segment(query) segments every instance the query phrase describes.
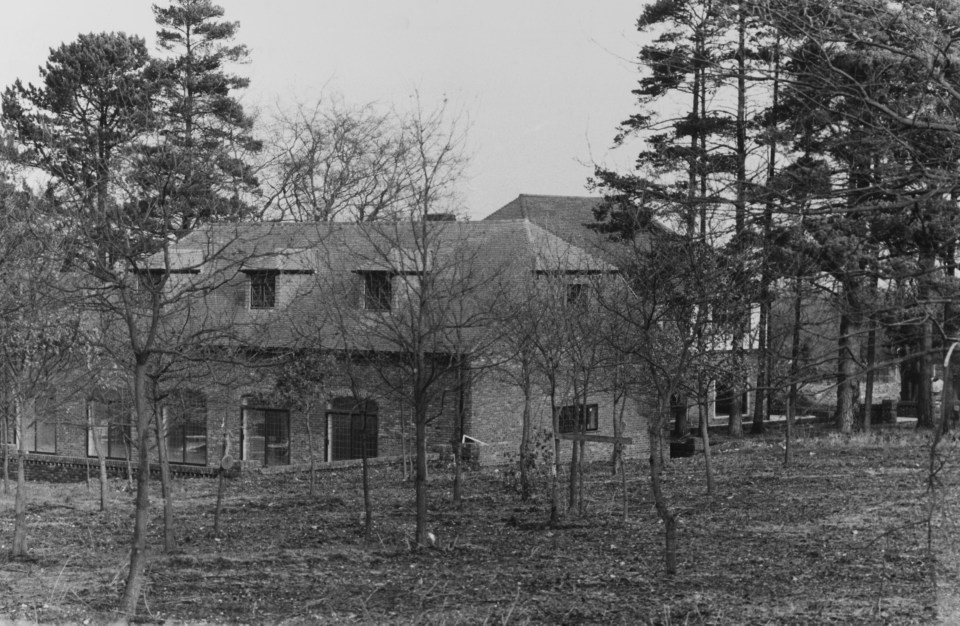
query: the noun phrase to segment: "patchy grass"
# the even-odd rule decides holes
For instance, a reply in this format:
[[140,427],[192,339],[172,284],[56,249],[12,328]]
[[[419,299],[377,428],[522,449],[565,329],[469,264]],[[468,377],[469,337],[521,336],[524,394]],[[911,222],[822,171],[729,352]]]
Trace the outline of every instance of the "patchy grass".
[[[809,433],[797,444],[794,464],[783,468],[781,446],[773,438],[728,442],[713,452],[719,488],[714,498],[705,496],[701,457],[669,461],[663,479],[672,504],[682,510],[678,575],[669,579],[663,573],[661,527],[652,506],[645,465],[628,465],[628,520],[622,520],[622,482],[603,464],[592,465],[586,477],[586,514],[567,517],[559,528],[546,528],[546,497],[522,504],[513,489],[509,471],[468,473],[465,500],[460,511],[449,505],[450,477],[438,469],[431,478],[431,526],[437,546],[417,552],[409,550],[414,523],[412,486],[399,480],[396,467],[374,470],[375,533],[368,543],[362,537],[362,499],[358,471],[321,472],[318,497],[309,498],[304,477],[249,475],[229,482],[220,536],[212,535],[215,481],[178,481],[177,521],[181,550],[171,555],[160,554],[159,498],[155,496],[148,581],[137,620],[150,622],[343,623],[619,623],[682,624],[929,623],[956,610],[955,541],[958,516],[957,443],[943,445],[944,479],[931,537],[942,568],[929,559],[926,486],[929,451],[924,436],[901,432],[868,438],[818,437]],[[122,590],[132,525],[132,495],[115,490],[113,511],[97,512],[97,491],[81,485],[33,485],[29,509],[31,558],[12,562],[7,555],[12,537],[13,495],[0,496],[0,618],[43,622],[108,622]]]

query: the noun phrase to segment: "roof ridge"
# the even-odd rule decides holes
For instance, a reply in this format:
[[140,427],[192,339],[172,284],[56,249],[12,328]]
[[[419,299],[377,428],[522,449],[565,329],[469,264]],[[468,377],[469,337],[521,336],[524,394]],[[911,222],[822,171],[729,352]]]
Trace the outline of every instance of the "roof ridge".
[[583,195],[561,194],[519,194],[517,198],[560,198],[579,199],[602,200],[604,196]]

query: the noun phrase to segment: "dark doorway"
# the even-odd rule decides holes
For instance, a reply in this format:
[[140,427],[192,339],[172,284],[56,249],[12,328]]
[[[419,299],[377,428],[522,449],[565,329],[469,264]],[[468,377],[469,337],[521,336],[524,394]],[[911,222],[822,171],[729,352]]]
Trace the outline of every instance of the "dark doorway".
[[335,398],[331,403],[331,408],[327,413],[328,433],[328,460],[333,461],[376,457],[378,453],[378,404],[371,400],[355,400],[351,398]]
[[[718,381],[716,385],[715,415],[730,415],[732,409],[734,397],[734,390],[732,386]],[[747,402],[747,395],[744,391],[741,396],[741,415],[748,413]]]

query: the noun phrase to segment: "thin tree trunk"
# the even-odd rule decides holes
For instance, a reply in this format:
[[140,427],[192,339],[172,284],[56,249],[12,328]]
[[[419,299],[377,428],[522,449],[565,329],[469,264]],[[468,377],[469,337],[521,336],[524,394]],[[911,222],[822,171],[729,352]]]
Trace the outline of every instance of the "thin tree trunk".
[[799,361],[801,344],[800,329],[802,309],[802,295],[801,291],[802,285],[798,269],[798,274],[795,279],[795,285],[791,347],[790,374],[790,385],[785,433],[784,465],[788,465],[791,460],[792,430],[796,416],[796,410],[799,392],[799,376],[800,366]]
[[[727,433],[730,437],[739,438],[743,437],[743,404],[742,399],[744,390],[743,387],[742,374],[744,366],[744,357],[743,350],[736,347],[734,349],[734,379],[731,392],[733,395],[731,399],[730,411],[728,419]],[[743,336],[741,333],[735,340],[742,342]]]
[[933,364],[933,331],[932,306],[928,304],[932,295],[932,290],[930,285],[931,275],[934,270],[934,260],[930,254],[924,253],[920,256],[921,275],[920,280],[920,301],[928,306],[926,317],[920,326],[921,332],[920,376],[917,408],[918,412],[917,428],[932,428],[934,424],[933,407],[932,380],[934,371]]
[[457,367],[457,411],[453,445],[452,447],[454,466],[454,475],[452,499],[453,505],[459,508],[462,502],[462,488],[463,484],[462,463],[462,450],[464,418],[465,408],[463,399],[464,389],[463,363]]
[[521,500],[528,501],[531,495],[530,475],[529,475],[531,460],[530,444],[531,432],[531,392],[529,380],[525,380],[522,388],[524,399],[522,415],[522,425],[520,455],[520,468]]
[[146,559],[146,543],[149,520],[149,413],[146,404],[146,383],[147,357],[139,354],[134,369],[134,389],[137,420],[138,464],[134,530],[130,555],[130,564],[122,598],[120,602],[120,610],[128,616],[135,615],[138,602],[144,582],[144,567]]
[[868,322],[870,326],[867,337],[867,360],[866,365],[867,369],[863,405],[863,419],[862,423],[864,432],[869,433],[871,429],[873,398],[874,393],[876,358],[876,348],[877,336],[874,322],[871,318]]
[[134,488],[133,467],[133,463],[132,458],[133,458],[131,442],[125,438],[124,445],[126,453],[126,463],[128,487],[132,492]]
[[[877,322],[872,314],[867,317],[868,330],[867,339],[866,372],[866,377],[863,404],[863,431],[869,433],[871,428],[874,389],[876,376],[875,372],[877,364]],[[879,278],[874,273],[870,286],[870,294],[872,298],[876,297]]]
[[0,408],[3,412],[3,430],[0,434],[0,445],[2,445],[3,465],[3,491],[4,495],[10,494],[9,482],[9,420],[8,409],[5,396],[2,400],[3,404]]
[[409,480],[413,469],[409,467],[409,463],[410,457],[408,447],[408,443],[406,421],[404,417],[403,405],[400,409],[401,448],[403,472],[403,477],[404,481]]
[[579,441],[581,442],[576,442],[579,448],[579,454],[577,478],[578,482],[577,496],[578,504],[578,510],[581,517],[585,514],[585,505],[583,496],[585,449],[585,441]]
[[26,507],[27,491],[25,472],[25,459],[26,453],[24,404],[18,395],[14,400],[14,405],[18,444],[17,465],[17,485],[15,497],[14,524],[14,534],[11,552],[12,557],[25,557],[27,553]]
[[620,467],[622,487],[622,501],[623,521],[625,524],[628,520],[628,500],[627,483],[625,461],[622,455],[619,458],[621,467]]
[[[96,430],[91,410],[88,405],[87,412],[87,420],[88,436],[92,440],[95,453],[97,457],[98,461],[100,488],[100,512],[108,511],[109,505],[108,480],[105,455],[100,444],[100,438]],[[109,421],[107,427],[109,433]]]
[[426,412],[425,407],[415,407],[416,447],[415,495],[416,507],[416,519],[415,544],[417,548],[427,546],[427,483]]
[[15,498],[14,523],[14,535],[12,545],[11,556],[16,557],[23,557],[27,555],[26,503],[27,496],[26,491],[27,491],[25,475],[25,453],[22,449],[18,449],[17,462],[17,482]]
[[[571,454],[568,489],[568,505],[567,509],[572,512],[577,510],[577,478],[579,455],[578,441],[571,441]],[[576,430],[579,434],[581,431],[579,425]]]
[[214,522],[214,535],[219,537],[223,497],[225,489],[225,485],[226,461],[229,456],[230,441],[228,432],[227,432],[225,423],[221,424],[223,434],[222,441],[222,452],[220,464],[218,471],[218,483]]
[[761,282],[760,309],[760,315],[758,333],[757,372],[753,418],[751,433],[758,434],[764,432],[764,421],[768,413],[769,377],[768,367],[769,363],[767,356],[769,349],[769,314],[770,310],[768,278],[766,272],[762,272]]
[[561,506],[560,501],[559,477],[561,469],[559,427],[559,418],[557,414],[557,410],[555,398],[555,385],[551,384],[551,407],[554,450],[554,461],[551,467],[551,506],[549,522],[551,526],[555,526],[559,523]]
[[700,432],[704,450],[704,455],[707,490],[707,494],[713,496],[716,491],[714,474],[713,473],[711,453],[710,447],[708,418],[706,414],[706,393],[701,374],[699,383],[701,402],[698,403],[699,407],[699,420]]
[[162,411],[157,413],[155,422],[157,437],[157,447],[161,481],[161,494],[163,502],[164,537],[164,552],[169,554],[176,550],[177,546],[174,528],[174,508],[168,451],[166,443],[166,420],[163,416]]
[[656,419],[651,420],[648,428],[650,443],[650,455],[649,459],[651,482],[651,487],[658,516],[664,524],[665,542],[664,558],[666,575],[671,576],[676,574],[676,569],[678,546],[676,522],[676,513],[671,510],[663,493],[660,475],[662,470],[661,457],[661,425],[663,417],[662,405],[658,411]]
[[[625,427],[623,419],[627,400],[627,395],[624,389],[617,399],[616,392],[614,398],[614,418],[613,423],[614,437],[618,439],[622,437]],[[611,475],[615,477],[619,466],[622,470],[623,462],[623,444],[618,440],[614,443],[611,459]]]
[[362,422],[361,435],[362,469],[362,483],[364,506],[364,534],[365,540],[369,541],[372,535],[372,507],[369,480],[367,441],[368,428],[366,406],[365,401],[361,413]]
[[917,409],[917,428],[930,428],[934,427],[933,408],[932,378],[934,370],[932,361],[933,341],[933,322],[928,318],[921,323],[921,333],[920,378],[919,383]]
[[309,470],[309,494],[312,499],[316,494],[315,486],[316,478],[316,446],[313,432],[311,424],[312,409],[312,405],[307,407],[305,414],[306,426],[308,438],[308,452],[310,457]]

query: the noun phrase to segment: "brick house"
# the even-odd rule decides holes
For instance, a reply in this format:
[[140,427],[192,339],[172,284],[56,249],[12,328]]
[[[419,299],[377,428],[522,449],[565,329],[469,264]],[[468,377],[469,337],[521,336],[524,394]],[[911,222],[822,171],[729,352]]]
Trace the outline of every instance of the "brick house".
[[[198,230],[175,244],[166,258],[156,257],[143,274],[167,273],[170,288],[188,293],[189,305],[179,305],[180,326],[213,331],[203,349],[210,358],[172,364],[156,382],[155,410],[164,418],[171,462],[179,473],[210,473],[219,465],[224,441],[244,472],[253,468],[303,466],[312,457],[320,463],[338,463],[366,456],[391,459],[413,452],[413,405],[408,378],[430,369],[428,450],[443,453],[456,440],[465,441],[480,464],[507,463],[519,449],[524,397],[521,389],[502,374],[515,367],[510,346],[497,331],[497,316],[505,300],[548,283],[559,287],[560,299],[580,298],[590,281],[617,279],[614,265],[525,218],[474,222],[435,221],[387,225],[278,223],[218,224]],[[72,468],[64,471],[86,471],[99,446],[117,472],[131,459],[130,404],[124,391],[84,382],[78,392],[39,404],[26,434],[31,464]],[[596,435],[614,435],[614,420],[619,420],[619,434],[634,439],[624,452],[631,457],[646,454],[646,428],[637,402],[611,386],[604,372],[584,397],[577,397],[570,383],[556,388],[555,401],[562,431],[582,428]],[[549,395],[541,384],[531,398],[531,420],[535,433],[549,433],[553,419]],[[606,443],[588,443],[587,460],[607,458],[612,448]],[[411,345],[422,353],[421,369],[411,370]]]
[[[603,199],[595,197],[522,194],[488,216],[484,220],[527,219],[562,239],[614,264],[618,263],[616,247],[606,236],[591,227],[596,221],[596,212]],[[813,410],[820,414],[833,411],[836,404],[836,361],[839,315],[836,306],[827,299],[817,297],[808,299],[804,304],[803,319],[802,351],[811,365],[803,377],[808,380],[800,389],[802,409]],[[881,418],[881,402],[899,403],[902,416],[914,416],[916,409],[920,374],[918,359],[898,359],[896,353],[905,349],[882,337],[880,349],[886,355],[878,359],[881,364],[875,367],[873,398],[874,422]],[[793,314],[791,297],[773,303],[770,340],[782,355],[789,353]],[[722,382],[712,383],[707,413],[710,418],[729,415],[734,391]],[[756,367],[754,351],[758,345],[755,329],[744,340],[750,380],[756,380]],[[749,418],[755,406],[755,393],[749,390],[742,398],[742,414]],[[851,337],[851,341],[862,362],[866,361],[866,342],[859,337]],[[773,398],[772,413],[785,412],[785,392],[781,391]],[[641,233],[642,238],[669,232],[667,228],[654,222],[649,233]],[[862,399],[866,376],[861,372],[853,383],[858,387],[857,396]],[[751,311],[751,329],[759,326],[759,310],[756,304]],[[697,407],[692,403],[687,406],[688,417],[697,418]],[[780,365],[782,377],[788,365]]]

